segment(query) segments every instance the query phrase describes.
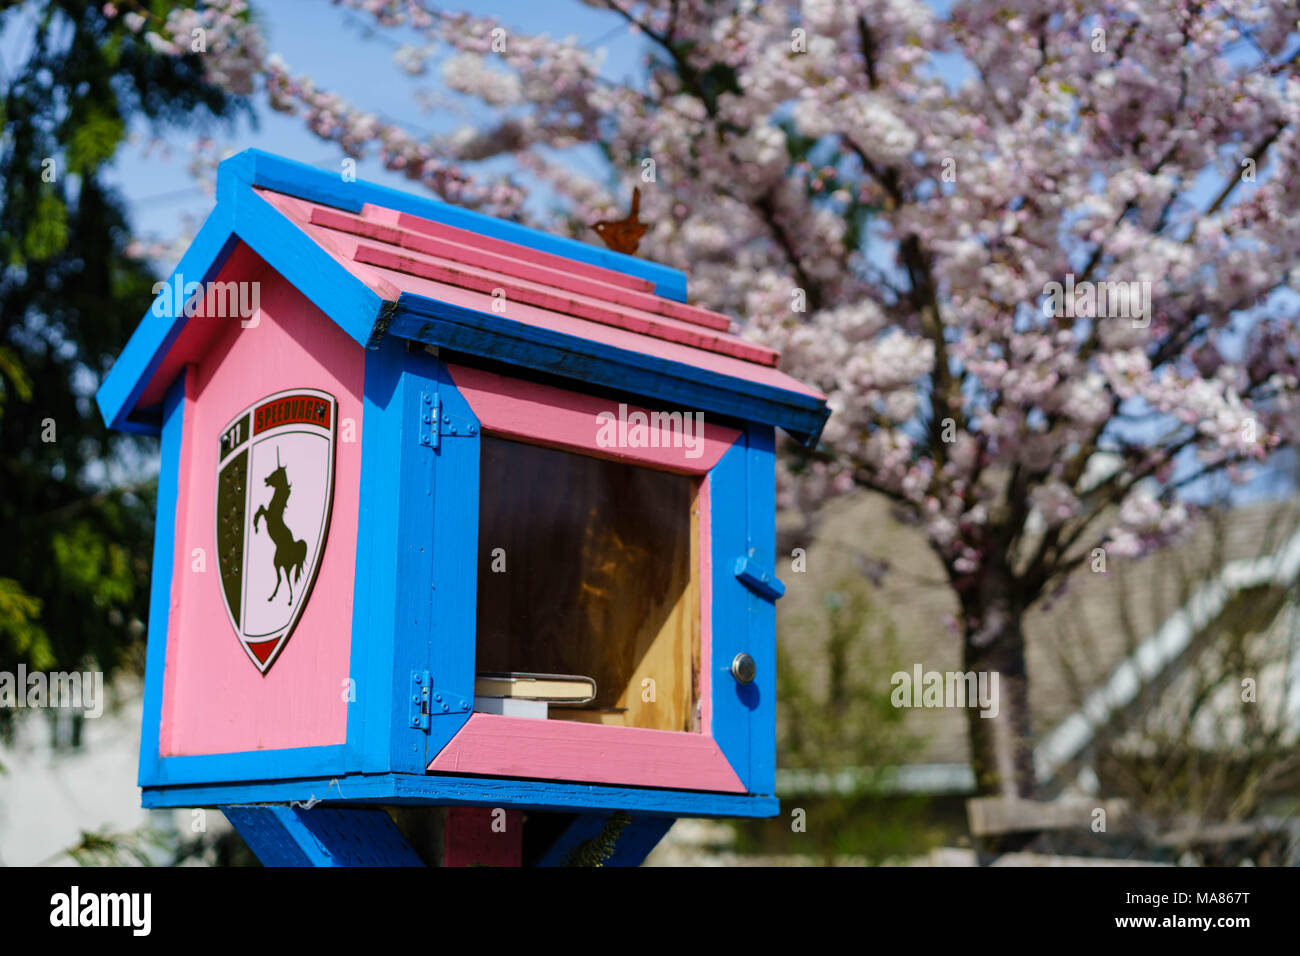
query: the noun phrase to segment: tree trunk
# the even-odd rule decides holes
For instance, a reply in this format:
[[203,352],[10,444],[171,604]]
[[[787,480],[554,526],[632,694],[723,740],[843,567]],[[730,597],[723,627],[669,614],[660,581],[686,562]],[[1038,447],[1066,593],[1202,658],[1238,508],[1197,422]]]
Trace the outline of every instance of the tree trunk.
[[[967,672],[984,675],[992,692],[992,675],[997,674],[995,715],[981,717],[981,706],[967,707],[968,737],[978,795],[1030,799],[1036,791],[1023,631],[1023,604],[1015,599],[1011,576],[989,575],[982,579],[971,600],[962,602],[967,615],[964,630],[964,666]],[[974,837],[974,844],[980,864],[987,865],[1004,853],[1022,850],[1037,837],[1035,831]]]
[[992,675],[997,674],[996,716],[981,716],[981,707],[967,707],[968,733],[977,791],[981,796],[1032,797],[1036,787],[1034,771],[1023,628],[1023,605],[1014,598],[1012,581],[1007,576],[988,574],[963,604],[965,613],[964,642],[964,666],[967,672],[986,675],[992,689]]

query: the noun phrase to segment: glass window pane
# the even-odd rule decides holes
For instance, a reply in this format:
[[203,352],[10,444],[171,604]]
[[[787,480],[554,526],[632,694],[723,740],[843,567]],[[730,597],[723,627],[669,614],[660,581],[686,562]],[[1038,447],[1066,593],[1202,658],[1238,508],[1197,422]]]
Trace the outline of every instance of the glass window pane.
[[482,439],[476,670],[481,673],[508,671],[577,674],[597,680],[597,701],[581,710],[551,705],[550,717],[670,730],[699,730],[696,709],[699,649],[696,478],[484,435]]

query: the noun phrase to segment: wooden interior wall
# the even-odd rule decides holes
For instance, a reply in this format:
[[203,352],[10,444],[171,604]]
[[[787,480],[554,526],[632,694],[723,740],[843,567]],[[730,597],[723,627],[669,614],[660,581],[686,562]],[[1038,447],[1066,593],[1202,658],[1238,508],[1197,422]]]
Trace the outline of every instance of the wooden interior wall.
[[[699,604],[697,478],[491,437],[482,437],[476,670],[581,674],[595,678],[599,694],[591,709],[552,708],[552,717],[665,730],[698,730]],[[646,684],[653,680],[653,700]]]

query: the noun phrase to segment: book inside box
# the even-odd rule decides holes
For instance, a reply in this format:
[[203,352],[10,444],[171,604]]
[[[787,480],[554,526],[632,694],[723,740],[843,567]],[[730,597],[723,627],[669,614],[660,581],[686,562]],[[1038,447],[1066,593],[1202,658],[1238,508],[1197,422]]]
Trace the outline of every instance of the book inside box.
[[481,680],[488,674],[577,675],[595,681],[595,698],[588,703],[548,702],[546,718],[678,731],[698,731],[698,678],[700,666],[698,480],[693,477],[485,435],[482,440],[476,662],[476,697],[485,687]]

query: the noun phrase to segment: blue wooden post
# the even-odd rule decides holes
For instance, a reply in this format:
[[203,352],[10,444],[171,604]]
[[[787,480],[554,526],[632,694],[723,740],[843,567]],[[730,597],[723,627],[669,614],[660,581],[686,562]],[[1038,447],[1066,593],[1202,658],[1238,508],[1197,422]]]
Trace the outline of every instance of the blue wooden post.
[[[613,852],[600,863],[604,866],[617,867],[635,867],[640,865],[672,826],[676,817],[637,815],[628,817],[625,824],[615,820],[610,835]],[[560,867],[570,864],[576,851],[580,852],[584,844],[598,839],[610,824],[614,816],[609,814],[584,814],[578,816],[561,834],[536,865],[543,867]]]
[[231,805],[220,809],[264,866],[420,866],[424,865],[384,810],[373,808],[294,807],[281,805]]

